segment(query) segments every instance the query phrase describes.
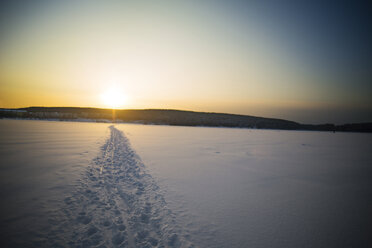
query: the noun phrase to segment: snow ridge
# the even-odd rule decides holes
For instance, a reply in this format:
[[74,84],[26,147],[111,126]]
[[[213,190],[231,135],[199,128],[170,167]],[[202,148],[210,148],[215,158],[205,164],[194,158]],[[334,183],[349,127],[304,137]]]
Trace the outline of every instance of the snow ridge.
[[139,157],[131,147],[129,141],[124,134],[113,126],[110,126],[110,136],[102,147],[100,154],[87,169],[86,173],[81,180],[80,185],[75,192],[64,200],[64,205],[54,218],[58,224],[49,232],[47,246],[54,247],[184,247],[194,247],[182,233],[182,229],[176,223],[175,216],[169,209],[154,179],[146,170]]

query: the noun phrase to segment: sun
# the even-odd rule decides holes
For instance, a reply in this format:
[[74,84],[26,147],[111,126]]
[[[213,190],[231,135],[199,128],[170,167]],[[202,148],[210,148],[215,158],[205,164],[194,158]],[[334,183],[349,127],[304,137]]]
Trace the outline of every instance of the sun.
[[106,91],[101,94],[101,99],[104,105],[111,108],[116,109],[120,107],[123,107],[127,100],[125,96],[122,92],[121,89],[115,86],[109,87]]

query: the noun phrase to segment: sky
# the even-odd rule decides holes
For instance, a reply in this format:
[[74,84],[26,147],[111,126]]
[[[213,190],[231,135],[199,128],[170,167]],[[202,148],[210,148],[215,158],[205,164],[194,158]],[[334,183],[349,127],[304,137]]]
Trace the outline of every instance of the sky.
[[11,108],[34,106],[71,106],[107,108],[112,106],[129,109],[158,108],[231,113],[281,118],[307,123],[343,123],[372,121],[372,16],[367,1],[202,1],[124,1],[40,0],[28,1],[15,0],[0,2],[0,107]]

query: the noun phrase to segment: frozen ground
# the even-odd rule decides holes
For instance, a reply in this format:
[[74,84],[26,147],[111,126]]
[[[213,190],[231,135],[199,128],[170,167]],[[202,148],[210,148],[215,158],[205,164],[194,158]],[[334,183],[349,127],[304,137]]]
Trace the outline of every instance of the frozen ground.
[[38,242],[45,242],[49,230],[55,226],[54,217],[59,214],[64,198],[76,189],[80,184],[81,176],[99,152],[109,132],[107,124],[77,123],[16,120],[0,120],[0,214],[0,247],[37,247]]
[[[2,159],[9,161],[1,161],[7,177],[2,178],[1,191],[5,198],[1,206],[6,211],[1,214],[1,231],[3,246],[34,247],[193,247],[184,235],[183,229],[177,225],[174,214],[167,206],[156,182],[146,170],[140,159],[130,146],[129,142],[122,132],[112,126],[88,123],[71,123],[20,121],[1,121],[2,130],[8,130],[2,134]],[[88,158],[84,163],[76,165],[81,158],[72,156],[77,154]],[[24,149],[30,155],[24,160],[19,158]],[[92,156],[86,156],[84,149],[93,149]],[[54,156],[58,160],[58,155],[64,156],[59,163],[53,160]],[[83,134],[69,131],[78,127]],[[40,157],[33,157],[34,152],[40,152]],[[90,133],[88,140],[84,140],[84,134]],[[28,208],[29,203],[34,204],[33,208]],[[8,155],[9,150],[16,156]],[[19,137],[13,138],[11,132]],[[101,149],[92,148],[94,144]],[[30,198],[29,191],[35,196]],[[11,199],[14,193],[17,199]],[[38,179],[40,173],[45,175]],[[63,134],[59,137],[55,132]],[[25,147],[25,143],[31,145]]]
[[203,247],[372,247],[371,231],[372,187],[372,134],[288,131],[190,127],[149,126],[122,124],[116,127],[125,132],[131,143],[152,175],[158,179],[160,188],[165,190],[164,196],[169,206],[190,233],[193,243]]
[[1,247],[344,247],[370,247],[372,242],[369,236],[371,230],[370,211],[372,203],[372,157],[371,152],[372,138],[369,134],[281,131],[215,128],[152,126],[121,124],[113,126],[109,124],[12,120],[0,120],[0,243]]

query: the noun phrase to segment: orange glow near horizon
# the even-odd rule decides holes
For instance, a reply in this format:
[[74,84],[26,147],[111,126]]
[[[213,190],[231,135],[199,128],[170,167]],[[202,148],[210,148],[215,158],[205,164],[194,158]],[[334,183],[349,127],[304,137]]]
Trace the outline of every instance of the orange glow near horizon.
[[151,2],[144,4],[139,1],[64,1],[56,3],[48,0],[42,7],[30,9],[28,15],[20,15],[6,23],[7,28],[2,34],[0,42],[0,108],[16,108],[34,106],[64,106],[139,109],[158,108],[230,113],[274,117],[291,118],[286,112],[333,107],[337,109],[370,106],[371,100],[366,89],[351,95],[350,88],[337,86],[335,79],[314,70],[281,40],[266,28],[259,19],[247,15],[243,26],[222,8],[212,8],[208,5],[174,1],[159,3]]

